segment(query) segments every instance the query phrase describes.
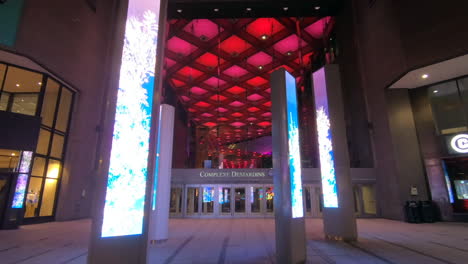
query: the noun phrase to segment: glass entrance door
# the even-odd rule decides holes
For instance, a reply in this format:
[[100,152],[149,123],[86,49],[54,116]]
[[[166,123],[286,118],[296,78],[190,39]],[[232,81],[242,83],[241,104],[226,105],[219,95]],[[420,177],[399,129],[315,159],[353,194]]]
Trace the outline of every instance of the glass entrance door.
[[263,213],[264,211],[265,206],[264,203],[264,188],[260,186],[251,186],[249,187],[250,191],[250,213],[254,215]]
[[11,181],[10,183],[11,179],[12,178],[10,174],[0,174],[0,223],[4,222],[3,221],[4,213],[7,206],[9,196]]
[[186,215],[189,216],[194,216],[199,214],[199,187],[187,187],[186,190]]
[[224,186],[220,186],[222,187],[219,187],[219,200],[218,198],[219,206],[219,214],[222,215],[231,215],[233,210],[232,209],[231,200],[232,202],[231,196],[232,192],[231,191],[231,187]]
[[233,198],[234,206],[234,211],[235,215],[244,214],[246,213],[246,189],[243,185],[242,187],[234,187],[234,200]]

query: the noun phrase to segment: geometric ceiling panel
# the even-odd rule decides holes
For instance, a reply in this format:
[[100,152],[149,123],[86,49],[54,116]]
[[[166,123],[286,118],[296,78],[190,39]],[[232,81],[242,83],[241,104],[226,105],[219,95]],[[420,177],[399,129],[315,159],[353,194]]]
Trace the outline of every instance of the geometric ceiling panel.
[[167,49],[175,53],[183,56],[187,56],[197,49],[196,46],[193,45],[186,41],[179,38],[175,36],[168,40],[166,46],[167,44]]
[[247,26],[246,31],[253,36],[259,39],[261,39],[263,35],[264,36],[270,37],[274,35],[284,29],[284,26],[275,19],[273,18],[259,18]]
[[[228,144],[271,134],[271,105],[269,76],[271,72],[281,67],[294,74],[297,83],[300,73],[310,69],[310,55],[323,49],[322,43],[311,38],[323,33],[323,26],[330,20],[324,19],[304,18],[299,25],[304,40],[299,41],[295,18],[282,17],[278,19],[274,18],[204,19],[187,20],[173,19],[169,25],[169,39],[166,44],[167,54],[164,64],[166,70],[165,81],[172,87],[188,113],[188,118],[198,126],[209,127],[208,134],[205,141],[207,145],[224,147]],[[302,54],[302,64],[299,58]],[[299,47],[303,48],[298,52]]]
[[[218,26],[214,23],[208,19],[195,19],[197,20],[193,20],[188,24],[184,27],[184,31],[193,35],[204,41],[206,41],[210,40],[217,35],[218,35]],[[223,29],[221,27],[221,33]]]
[[311,35],[313,37],[317,39],[321,39],[323,36],[324,31],[328,23],[330,22],[331,18],[332,17],[325,17],[305,28],[305,31]]
[[274,45],[274,49],[280,53],[282,54],[286,54],[289,52],[293,52],[299,49],[299,40],[300,42],[300,47],[302,48],[308,44],[303,40],[299,38],[296,34],[293,34],[288,37],[278,42]]

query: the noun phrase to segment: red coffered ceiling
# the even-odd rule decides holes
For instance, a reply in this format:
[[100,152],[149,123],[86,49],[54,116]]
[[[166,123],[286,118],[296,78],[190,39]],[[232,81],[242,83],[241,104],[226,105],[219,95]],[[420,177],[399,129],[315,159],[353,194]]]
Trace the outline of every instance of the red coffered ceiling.
[[189,113],[191,120],[200,126],[204,126],[212,129],[210,133],[219,145],[271,134],[271,108],[269,79],[271,71],[283,67],[295,76],[300,83],[304,67],[308,67],[311,55],[322,47],[322,36],[326,25],[331,19],[327,18],[306,18],[299,20],[292,18],[202,19],[192,20],[179,19],[170,21],[170,29],[166,49],[165,67],[166,71],[166,81],[170,84]]

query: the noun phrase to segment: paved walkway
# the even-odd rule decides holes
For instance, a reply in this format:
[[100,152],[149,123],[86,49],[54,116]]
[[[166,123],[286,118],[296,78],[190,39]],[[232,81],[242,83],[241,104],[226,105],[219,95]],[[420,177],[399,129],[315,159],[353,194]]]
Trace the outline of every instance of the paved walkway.
[[[406,263],[411,264],[468,263],[468,223],[407,224],[402,222],[380,219],[358,219],[359,242],[351,243],[323,241],[322,224],[321,219],[307,219],[308,263]],[[207,264],[212,263],[274,263],[274,219],[171,219],[170,224],[170,238],[166,243],[155,245],[152,251],[157,257],[156,263],[166,264],[187,263]],[[0,263],[22,263],[26,264],[39,263],[86,263],[90,224],[89,219],[69,222],[60,222],[23,226],[18,230],[0,231]]]

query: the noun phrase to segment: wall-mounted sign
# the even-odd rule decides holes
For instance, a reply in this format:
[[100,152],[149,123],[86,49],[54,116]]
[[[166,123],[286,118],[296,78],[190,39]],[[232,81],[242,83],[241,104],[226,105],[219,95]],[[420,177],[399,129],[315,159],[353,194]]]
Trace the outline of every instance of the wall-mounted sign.
[[461,134],[457,134],[446,137],[446,143],[449,154],[464,154],[468,153],[468,135],[467,133],[463,133]]
[[204,178],[205,177],[209,178],[214,177],[214,178],[219,177],[266,177],[271,176],[271,172],[267,171],[239,171],[231,170],[225,171],[219,170],[221,171],[201,171],[199,175]]

